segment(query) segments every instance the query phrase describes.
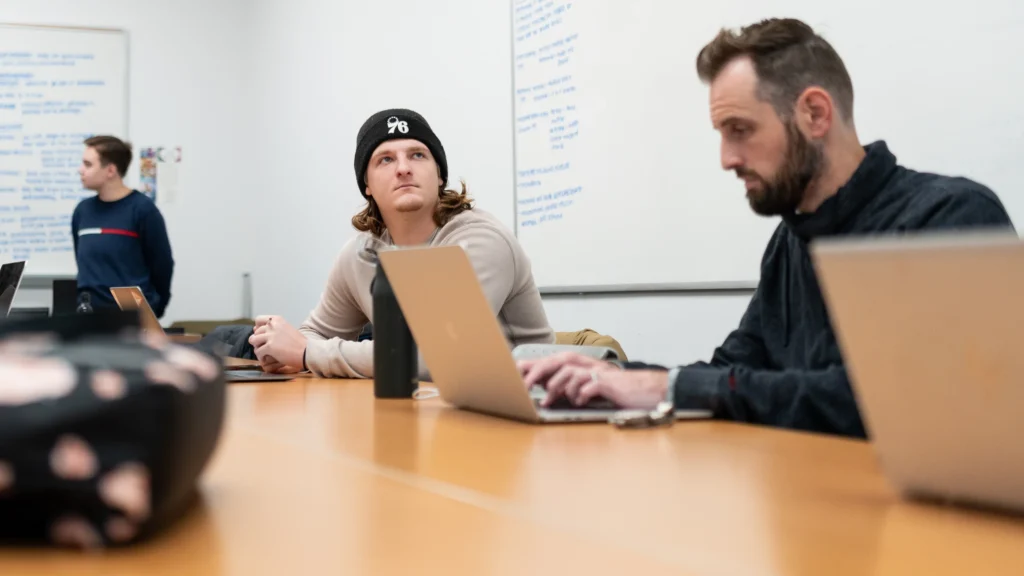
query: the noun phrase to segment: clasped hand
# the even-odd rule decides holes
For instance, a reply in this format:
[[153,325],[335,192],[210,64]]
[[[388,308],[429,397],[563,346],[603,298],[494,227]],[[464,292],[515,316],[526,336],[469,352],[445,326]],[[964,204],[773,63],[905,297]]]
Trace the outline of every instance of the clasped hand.
[[303,360],[307,341],[305,336],[280,316],[269,315],[257,317],[253,334],[249,337],[249,342],[254,348],[255,353],[264,371],[275,373],[294,373],[303,371]]

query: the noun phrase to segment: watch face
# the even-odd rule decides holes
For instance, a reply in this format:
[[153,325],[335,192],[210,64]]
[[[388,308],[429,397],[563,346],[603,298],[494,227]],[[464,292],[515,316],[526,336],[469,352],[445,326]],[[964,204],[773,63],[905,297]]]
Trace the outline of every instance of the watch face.
[[658,413],[661,417],[672,414],[674,411],[674,403],[667,401],[661,401],[655,408],[653,412]]
[[642,427],[648,425],[651,420],[651,411],[640,409],[630,409],[628,410],[618,410],[610,419],[611,423],[621,427]]
[[654,410],[634,409],[620,410],[615,412],[613,416],[608,419],[610,423],[621,428],[647,428],[671,424],[674,420],[674,412],[670,403],[661,403]]

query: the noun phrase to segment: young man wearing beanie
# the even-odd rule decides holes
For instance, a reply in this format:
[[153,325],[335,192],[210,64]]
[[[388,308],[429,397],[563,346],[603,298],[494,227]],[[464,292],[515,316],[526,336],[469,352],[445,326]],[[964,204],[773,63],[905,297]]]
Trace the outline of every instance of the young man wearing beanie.
[[501,325],[510,347],[526,343],[554,343],[554,337],[532,276],[530,262],[513,234],[491,215],[472,206],[464,183],[460,193],[446,188],[448,170],[444,147],[424,118],[411,110],[391,109],[373,114],[358,131],[354,165],[358,187],[368,204],[351,221],[360,233],[345,244],[336,260],[319,303],[298,330],[279,316],[261,316],[249,341],[266,372],[292,372],[307,369],[322,377],[373,377],[373,340],[357,341],[362,327],[373,319],[370,285],[376,270],[376,249],[383,246],[462,245],[473,265],[486,296]]

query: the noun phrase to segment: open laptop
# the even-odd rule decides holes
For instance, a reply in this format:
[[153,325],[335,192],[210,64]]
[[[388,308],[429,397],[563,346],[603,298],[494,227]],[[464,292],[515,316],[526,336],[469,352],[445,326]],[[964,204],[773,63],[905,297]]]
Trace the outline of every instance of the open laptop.
[[141,328],[145,331],[149,331],[163,333],[165,332],[158,319],[141,290],[138,286],[131,287],[114,287],[109,289],[119,308],[124,311],[137,311],[139,314]]
[[[119,308],[124,311],[138,311],[140,318],[140,325],[143,330],[166,333],[141,290],[137,285],[130,287],[112,287],[110,291]],[[293,380],[296,376],[288,374],[278,374],[265,372],[260,369],[251,369],[251,365],[243,367],[225,367],[225,379],[230,382],[285,381]]]
[[[531,393],[526,387],[516,366],[512,353],[465,252],[459,245],[389,250],[380,252],[379,257],[407,322],[442,398],[454,406],[469,410],[533,423],[566,422],[605,422],[619,410],[606,401],[583,407],[545,408],[539,406],[540,395]],[[677,419],[711,417],[707,411],[676,411]]]
[[26,262],[24,261],[17,261],[1,265],[0,267],[0,315],[7,317],[10,313],[16,295],[21,283]]
[[960,232],[951,235],[931,233],[899,238],[820,241],[811,247],[813,261],[865,426],[890,482],[907,496],[1024,511],[1024,444],[1020,440],[1024,427],[1024,260],[1024,244],[1014,233]]

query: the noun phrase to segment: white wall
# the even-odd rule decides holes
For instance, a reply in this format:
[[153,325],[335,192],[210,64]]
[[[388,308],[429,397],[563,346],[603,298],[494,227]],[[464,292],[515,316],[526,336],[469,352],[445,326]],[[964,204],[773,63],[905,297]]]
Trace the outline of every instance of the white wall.
[[669,366],[709,359],[713,351],[737,325],[750,300],[750,292],[736,292],[687,294],[683,293],[646,294],[546,295],[543,300],[552,325],[559,331],[572,331],[588,328],[616,337],[630,360],[640,360]]
[[[251,72],[261,146],[256,159],[260,181],[251,198],[257,205],[256,222],[267,222],[269,237],[259,238],[253,272],[255,312],[280,314],[300,323],[319,298],[330,267],[341,245],[354,234],[348,219],[362,206],[352,167],[356,131],[369,114],[387,107],[408,107],[423,113],[445,145],[452,179],[464,178],[480,206],[514,226],[512,143],[511,10],[508,0],[446,0],[443,11],[435,3],[407,0],[380,2],[313,0],[254,0],[252,14],[254,46]],[[629,356],[667,364],[705,358],[738,322],[750,294],[698,295],[633,295],[545,296],[546,308],[555,330],[572,331],[588,327],[617,337]]]
[[[247,71],[249,32],[247,0],[178,0],[172,3],[129,0],[5,0],[0,3],[0,21],[10,23],[85,26],[126,29],[129,33],[129,137],[137,148],[156,145],[183,145],[181,194],[173,205],[160,205],[168,224],[176,265],[170,306],[164,319],[233,318],[242,314],[241,275],[256,257],[249,245],[252,158],[248,150],[254,130]],[[49,306],[49,289],[20,290],[15,306]],[[129,185],[137,181],[138,162],[132,164]]]
[[[231,318],[242,314],[241,273],[252,270],[255,313],[278,313],[298,324],[317,302],[331,265],[342,244],[355,233],[348,220],[362,205],[352,166],[356,131],[368,115],[386,107],[410,107],[424,114],[446,146],[452,182],[465,179],[478,204],[512,227],[514,218],[512,146],[511,15],[509,1],[446,0],[444,13],[433,4],[409,0],[382,2],[316,0],[194,0],[163,3],[128,0],[10,0],[0,3],[0,21],[126,28],[130,33],[130,137],[136,146],[183,145],[182,195],[174,206],[161,206],[168,221],[177,265],[167,322],[177,319]],[[617,338],[631,357],[668,364],[706,357],[738,321],[750,295],[625,295],[545,296],[549,316],[556,331],[571,331],[589,327]],[[49,306],[49,290],[20,291],[17,306]]]
[[343,243],[354,234],[349,220],[364,204],[354,176],[353,159],[356,132],[366,118],[378,110],[393,107],[411,108],[424,115],[445,146],[451,182],[464,178],[478,205],[513,226],[511,101],[507,2],[446,2],[447,15],[430,2],[341,2],[322,0],[254,0],[253,5],[253,52],[254,96],[265,146],[258,153],[261,183],[254,193],[258,221],[279,221],[281,233],[261,246],[253,276],[256,312],[281,314],[299,323],[317,302],[331,264]]

